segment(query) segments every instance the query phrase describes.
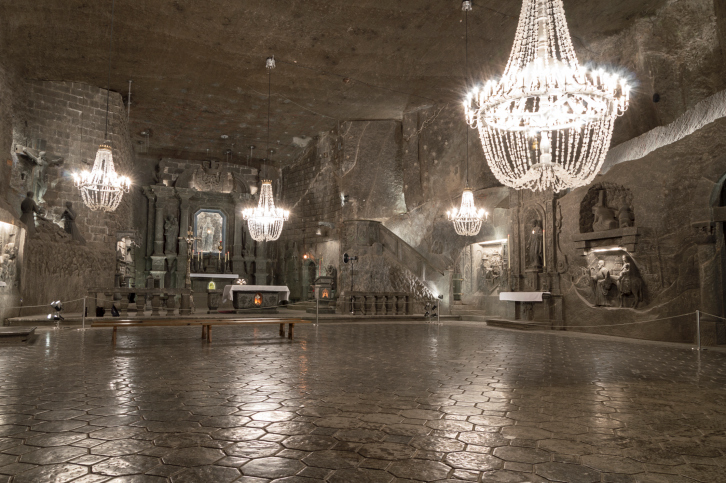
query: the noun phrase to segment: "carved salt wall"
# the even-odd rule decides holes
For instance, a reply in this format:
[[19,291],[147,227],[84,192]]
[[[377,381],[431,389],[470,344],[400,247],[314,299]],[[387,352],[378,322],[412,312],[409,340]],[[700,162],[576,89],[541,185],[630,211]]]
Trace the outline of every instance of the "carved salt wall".
[[[591,186],[574,190],[560,198],[563,216],[563,232],[560,242],[569,262],[569,267],[562,280],[567,327],[584,326],[584,330],[658,340],[694,342],[696,309],[723,316],[724,276],[724,247],[723,224],[719,214],[723,181],[726,174],[726,156],[724,152],[726,120],[721,119],[674,143],[656,150],[643,158],[615,165]],[[597,308],[592,279],[600,260],[613,278],[619,275],[625,262],[630,265],[629,293],[624,296],[624,308],[619,308],[619,288],[615,282],[605,296],[608,306]],[[605,204],[614,212],[618,205],[627,205],[632,211],[631,226],[592,231],[595,192],[606,191]],[[726,334],[717,332],[715,323],[704,327],[704,341],[726,343]],[[687,317],[650,322],[646,321],[676,316],[681,314],[691,314]],[[641,292],[637,309],[634,302],[639,288]]]

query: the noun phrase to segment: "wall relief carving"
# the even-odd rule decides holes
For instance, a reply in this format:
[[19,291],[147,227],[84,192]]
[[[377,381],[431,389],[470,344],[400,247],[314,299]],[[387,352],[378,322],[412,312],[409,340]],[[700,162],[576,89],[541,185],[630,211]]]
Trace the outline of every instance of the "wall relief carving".
[[631,258],[626,254],[613,254],[594,258],[592,263],[587,267],[582,267],[582,273],[574,281],[577,288],[587,296],[596,307],[618,307],[637,308],[644,300],[644,292],[645,286],[644,282]]
[[605,182],[593,185],[582,200],[580,207],[580,233],[600,232],[623,228],[635,227],[635,221],[633,207],[633,197],[631,191],[620,185]]
[[544,262],[543,253],[543,224],[541,215],[535,210],[530,210],[525,217],[524,229],[525,247],[525,264],[526,270],[541,270]]
[[198,191],[210,192],[208,191],[223,193],[231,193],[234,188],[234,178],[232,173],[228,171],[220,169],[212,163],[196,169],[192,175],[191,186]]

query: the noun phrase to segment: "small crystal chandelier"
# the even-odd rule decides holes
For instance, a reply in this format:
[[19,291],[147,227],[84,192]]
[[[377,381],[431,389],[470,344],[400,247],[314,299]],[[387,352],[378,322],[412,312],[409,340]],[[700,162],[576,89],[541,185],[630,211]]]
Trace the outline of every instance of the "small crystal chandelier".
[[99,211],[112,212],[116,210],[120,203],[123,193],[129,192],[131,183],[128,177],[120,176],[116,173],[112,157],[111,145],[107,142],[100,146],[91,172],[85,171],[73,174],[75,184],[80,190],[84,204],[93,211]]
[[557,191],[589,184],[600,170],[610,145],[615,119],[628,108],[630,87],[621,76],[601,70],[591,70],[578,63],[567,25],[562,0],[524,0],[513,48],[503,77],[498,82],[490,81],[470,92],[464,104],[468,123],[479,130],[480,138],[492,172],[504,185],[519,189],[545,190],[551,188]]
[[248,208],[243,211],[243,219],[247,221],[250,234],[254,240],[260,242],[277,240],[280,236],[283,226],[284,221],[287,221],[289,217],[289,212],[280,208],[276,208],[274,204],[272,185],[270,180],[263,180],[258,205],[256,208]]
[[[262,180],[259,200],[257,208],[250,208],[243,210],[243,219],[247,221],[250,234],[255,241],[259,242],[276,240],[280,237],[284,222],[288,220],[289,216],[289,211],[275,207],[271,180]],[[268,71],[268,121],[267,144],[267,151],[269,154],[270,118],[271,82],[271,72],[275,67],[274,56],[267,59],[266,64]]]
[[[131,183],[128,177],[118,175],[115,170],[112,153],[111,143],[107,141],[100,145],[91,172],[85,171],[73,174],[75,186],[80,189],[84,204],[93,211],[99,211],[112,212],[116,210],[121,201],[123,194],[129,192]],[[111,23],[111,45],[109,51],[109,74],[107,88],[107,97],[105,131],[105,139],[108,139],[110,85],[111,65],[111,48],[113,40],[113,25],[115,0],[112,4]]]
[[[453,209],[447,213],[448,219],[453,222],[456,233],[462,236],[475,236],[480,232],[483,222],[488,218],[488,213],[482,209],[477,210],[474,201],[473,191],[469,187],[468,181],[469,167],[469,130],[467,127],[466,144],[466,187],[463,192],[461,206],[459,210]],[[462,9],[466,14],[466,48],[465,50],[467,59],[465,65],[465,69],[468,75],[468,13],[471,9],[471,1],[464,1]]]

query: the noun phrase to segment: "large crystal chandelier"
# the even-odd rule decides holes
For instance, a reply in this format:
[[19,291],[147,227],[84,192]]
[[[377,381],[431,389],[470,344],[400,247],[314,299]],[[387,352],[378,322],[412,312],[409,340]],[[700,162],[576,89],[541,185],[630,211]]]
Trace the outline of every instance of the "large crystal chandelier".
[[75,184],[80,190],[84,204],[93,211],[113,212],[117,209],[124,193],[129,191],[131,182],[128,177],[120,176],[116,173],[113,161],[111,148],[108,142],[99,147],[91,172],[85,171],[73,174]]
[[[448,219],[453,222],[456,233],[462,236],[476,236],[480,231],[484,220],[488,218],[488,213],[482,209],[477,209],[474,203],[473,191],[469,187],[468,179],[469,177],[469,130],[467,127],[466,138],[466,187],[462,195],[461,206],[459,210],[455,208],[447,213]],[[466,57],[465,70],[468,77],[468,12],[471,11],[471,2],[468,0],[463,1],[462,9],[466,15],[466,33],[465,37],[466,41],[465,52]]]
[[459,210],[455,208],[447,213],[448,219],[453,222],[456,233],[462,236],[476,236],[480,231],[483,223],[488,217],[488,213],[483,209],[477,209],[474,203],[474,197],[472,191],[467,184],[466,188],[463,192],[462,197],[461,206]]
[[490,81],[470,93],[464,103],[468,123],[479,130],[480,138],[492,172],[501,183],[517,189],[545,190],[551,188],[557,191],[589,184],[600,170],[609,147],[616,117],[622,115],[628,106],[630,89],[624,78],[601,69],[592,70],[579,64],[573,48],[565,17],[562,0],[524,0],[512,53],[503,77],[498,82]]
[[[258,204],[257,208],[250,208],[243,210],[243,217],[248,223],[249,232],[254,240],[258,242],[277,240],[280,236],[284,222],[288,220],[289,216],[289,211],[275,207],[271,180],[262,180],[262,182]],[[270,153],[269,147],[270,125],[271,93],[271,72],[275,67],[275,62],[274,57],[269,57],[266,62],[266,67],[268,70],[268,115],[267,138],[267,153]]]
[[[75,185],[80,189],[83,202],[91,211],[99,211],[112,212],[116,210],[120,203],[124,192],[129,192],[131,183],[128,177],[118,175],[115,170],[110,141],[105,141],[99,148],[91,172],[85,171],[73,174]],[[115,5],[115,0],[112,3],[110,38],[106,113],[105,128],[105,139],[108,139],[111,60],[113,37],[113,25]]]
[[282,230],[284,221],[287,221],[289,217],[289,211],[280,208],[276,208],[274,203],[272,185],[270,180],[263,180],[262,182],[258,206],[255,208],[248,208],[243,211],[243,217],[248,223],[249,232],[254,240],[259,242],[266,241],[273,241],[279,238]]

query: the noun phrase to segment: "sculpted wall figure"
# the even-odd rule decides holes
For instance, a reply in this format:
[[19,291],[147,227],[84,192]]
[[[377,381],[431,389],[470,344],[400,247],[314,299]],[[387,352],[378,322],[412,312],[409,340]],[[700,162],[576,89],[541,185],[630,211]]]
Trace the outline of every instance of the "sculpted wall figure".
[[33,198],[34,193],[31,191],[26,192],[26,198],[21,203],[21,210],[22,214],[20,220],[22,222],[27,226],[27,234],[30,238],[35,235],[35,214],[40,212],[40,210]]
[[66,204],[66,208],[61,217],[64,223],[64,229],[67,233],[71,235],[73,240],[80,242],[81,244],[85,244],[86,242],[84,238],[81,234],[79,229],[76,224],[77,215],[72,206],[72,202],[68,201]]
[[635,299],[633,308],[637,308],[638,304],[643,300],[643,293],[642,295],[643,284],[642,279],[636,275],[631,270],[631,266],[626,255],[622,255],[623,264],[619,275],[617,279],[618,296],[621,309],[623,306],[623,297],[629,295],[633,295]]
[[528,268],[540,269],[543,265],[543,231],[539,221],[535,219],[532,222],[532,227],[528,245],[529,263]]
[[597,269],[590,269],[594,272],[591,276],[593,284],[593,291],[595,299],[595,306],[610,306],[607,296],[611,287],[614,284],[610,274],[610,270],[605,267],[605,263],[603,260],[599,260],[597,264]]
[[605,204],[605,190],[600,190],[599,195],[599,203],[591,209],[595,217],[593,224],[593,231],[597,232],[600,231],[605,231],[618,228],[618,222],[614,216],[614,211]]

